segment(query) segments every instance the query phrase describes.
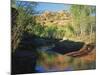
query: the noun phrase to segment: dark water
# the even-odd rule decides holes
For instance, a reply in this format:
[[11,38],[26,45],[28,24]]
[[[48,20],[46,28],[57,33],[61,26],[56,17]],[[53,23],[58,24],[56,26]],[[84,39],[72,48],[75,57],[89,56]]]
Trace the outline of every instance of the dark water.
[[[63,70],[60,70],[60,68],[52,66],[51,68],[48,68],[48,69],[44,66],[40,64],[39,65],[36,65],[36,68],[35,68],[37,72],[41,73],[42,72],[72,71],[75,70],[73,69],[74,68],[69,66],[70,67],[66,66],[66,68],[63,68]],[[51,49],[56,46],[55,45],[51,45],[51,46],[43,46],[43,47],[38,48],[38,50],[40,50],[40,51],[45,51],[46,52],[47,51],[47,52],[52,52],[52,50]],[[55,55],[55,53],[53,52],[52,55]],[[51,51],[50,50],[51,50]],[[67,64],[67,63],[66,63]]]
[[[48,70],[44,67],[42,66],[36,66],[36,70],[39,72],[51,72],[62,71],[58,69],[59,68],[54,67]],[[63,70],[64,71],[73,71],[73,68],[72,67],[68,67]]]
[[[51,67],[47,67],[45,66],[40,64],[36,65],[35,70],[36,68],[37,72],[41,73],[42,72],[51,72],[64,71],[68,71],[81,70],[94,69],[95,67],[95,61],[94,63],[95,60],[90,62],[89,64],[87,61],[87,63],[79,58],[69,57],[70,56],[65,56],[63,57],[67,59],[66,60],[62,60],[60,63],[60,65],[58,64],[59,62],[56,63],[57,66],[55,68],[55,65],[52,66],[48,65]],[[56,54],[59,58],[60,54],[62,57],[63,55],[56,52],[52,52],[54,51],[52,50],[55,46],[56,45],[53,45],[49,46],[45,46],[38,48],[41,52],[42,51],[49,53],[48,54],[52,53],[50,54],[54,56],[53,58],[56,58]],[[63,65],[66,64],[63,68],[62,65]],[[49,59],[47,56],[46,59]],[[54,60],[58,60],[60,59],[56,59]],[[67,61],[67,62],[64,61],[68,60]]]

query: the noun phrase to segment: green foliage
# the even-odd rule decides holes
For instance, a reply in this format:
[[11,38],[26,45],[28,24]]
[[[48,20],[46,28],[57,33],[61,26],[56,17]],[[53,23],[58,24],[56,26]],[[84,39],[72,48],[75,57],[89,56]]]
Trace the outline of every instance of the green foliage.
[[[16,23],[13,23],[12,27],[13,25],[12,30],[12,48],[14,52],[17,47],[19,42],[20,42],[23,32],[26,31],[30,30],[32,28],[29,26],[34,25],[35,19],[33,22],[33,14],[34,16],[33,12],[36,12],[32,9],[35,8],[35,4],[34,1],[31,5],[31,2],[28,6],[26,2],[26,5],[23,5],[25,3],[21,1],[18,1],[17,2],[19,2],[17,6],[16,4],[16,1],[17,0],[13,0],[12,2],[13,3],[11,4],[16,6],[16,10],[18,13],[18,15],[16,15],[15,11],[13,11],[11,12],[15,14],[11,16],[14,17],[12,16],[17,17],[12,20],[14,21],[14,19],[16,19]],[[26,9],[25,7],[26,6]]]
[[36,20],[36,22],[35,26],[31,27],[33,28],[32,32],[34,33],[32,34],[35,34],[41,37],[56,38],[64,39],[63,38],[63,37],[70,38],[75,37],[73,38],[79,37],[83,37],[81,38],[82,40],[84,36],[87,36],[92,34],[96,32],[96,28],[95,13],[95,6],[91,6],[79,5],[71,5],[70,10],[70,12],[62,11],[56,12],[52,12],[46,11],[42,14],[37,16],[35,16]]
[[[88,37],[88,35],[90,35],[92,42],[96,42],[93,40],[96,38],[94,38],[96,30],[95,27],[96,29],[96,24],[95,15],[92,14],[95,14],[95,7],[79,5],[72,5],[70,9],[71,11],[71,15],[68,15],[70,14],[64,12],[64,11],[59,14],[60,13],[52,13],[47,12],[42,18],[43,19],[41,20],[40,20],[41,18],[37,19],[33,17],[36,16],[37,18],[37,16],[32,13],[36,13],[35,12],[33,8],[36,4],[34,2],[32,3],[29,2],[29,4],[26,8],[22,7],[22,6],[17,9],[19,13],[17,21],[17,25],[16,26],[13,30],[14,34],[21,36],[19,37],[18,37],[17,41],[20,41],[22,33],[24,32],[22,31],[27,31],[32,34],[34,34],[40,37],[54,38],[59,39],[63,39],[64,37],[68,38],[72,38],[74,35],[74,40],[78,37],[80,37],[83,42],[83,39],[88,38],[85,40],[88,41],[88,39],[91,39],[86,37]],[[94,68],[95,66],[95,62],[90,63],[88,64],[84,62],[77,58],[69,57],[65,56],[66,60],[62,61],[60,59],[58,60],[62,62],[61,65],[68,64],[69,67],[69,63],[75,70],[79,69],[83,69]],[[44,64],[45,66],[45,63],[50,66],[52,65],[56,66],[54,65],[60,66],[56,64],[60,64],[59,63],[56,59],[55,57],[59,57],[61,55],[58,55],[51,53],[52,54],[44,52],[41,51],[39,54],[40,54],[38,62],[40,64]],[[72,16],[72,23],[68,23],[65,21],[64,20],[68,19],[69,17],[66,16]],[[46,19],[46,23],[45,25],[40,23],[37,23],[40,21],[45,22]],[[64,22],[60,23],[60,21],[62,21]],[[17,40],[14,37],[15,41]],[[84,37],[82,37],[83,35],[84,33]],[[65,25],[62,24],[65,23]],[[53,23],[56,22],[58,23]],[[55,65],[54,63],[55,60]],[[38,22],[36,21],[38,20]],[[63,60],[63,57],[62,58]],[[91,66],[92,65],[94,66]]]
[[16,0],[11,0],[11,7],[16,8]]
[[[95,34],[96,30],[96,26],[95,13],[95,6],[76,5],[71,5],[70,10],[70,12],[63,11],[57,12],[48,12],[48,11],[43,13],[43,14],[38,15],[34,15],[35,12],[36,14],[35,7],[37,4],[38,3],[30,2],[25,3],[21,1],[20,1],[17,6],[17,9],[19,13],[17,21],[17,26],[12,30],[16,33],[18,33],[18,35],[23,33],[23,31],[27,31],[32,34],[34,34],[40,37],[54,38],[59,39],[63,39],[64,37],[69,39],[73,37],[74,37],[74,41],[77,37],[83,37],[80,39],[84,39],[84,35],[86,37],[90,35],[90,38],[92,34]],[[20,33],[16,32],[19,31]],[[25,8],[24,6],[25,4]],[[96,36],[92,36],[94,37]]]
[[65,27],[58,27],[55,25],[49,25],[45,27],[40,25],[41,24],[37,24],[33,27],[31,28],[33,28],[32,33],[36,34],[37,36],[44,37],[53,38],[62,39],[65,35],[68,36],[72,36],[74,34],[74,30],[72,26],[69,25]]
[[[73,18],[73,25],[75,29],[76,33],[81,34],[88,34],[90,32],[91,26],[92,25],[93,25],[92,23],[91,25],[92,21],[91,20],[92,16],[95,17],[95,6],[91,6],[77,5],[72,5],[70,10],[72,14]],[[94,19],[93,23],[94,21],[94,25],[95,25],[95,19]]]

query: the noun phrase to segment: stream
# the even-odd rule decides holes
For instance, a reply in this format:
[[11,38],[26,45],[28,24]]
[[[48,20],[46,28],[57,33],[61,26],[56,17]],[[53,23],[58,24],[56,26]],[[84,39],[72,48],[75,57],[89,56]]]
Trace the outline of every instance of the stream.
[[[43,72],[71,71],[74,70],[73,67],[64,64],[67,64],[67,63],[65,63],[63,64],[63,62],[64,60],[60,62],[56,62],[61,64],[61,66],[59,65],[56,66],[54,65],[52,66],[52,65],[50,66],[50,65],[48,65],[49,67],[47,67],[45,66],[45,62],[43,64],[38,64],[38,65],[36,65],[36,68],[35,68],[37,72],[41,73],[42,72],[43,73]],[[53,47],[54,49],[55,45],[53,44],[51,46],[43,46],[38,48],[38,50],[43,51],[43,52],[47,52],[49,54],[49,53],[53,53],[50,55],[55,56],[53,58],[56,58],[56,56],[55,55],[58,55],[59,56],[61,54],[51,51]],[[53,61],[51,60],[52,61],[51,64],[56,63],[54,61],[57,60],[57,59],[54,60]],[[48,60],[50,58],[46,57],[46,60]],[[39,62],[39,61],[38,61]],[[64,65],[65,65],[65,66]],[[63,67],[64,66],[64,67]]]

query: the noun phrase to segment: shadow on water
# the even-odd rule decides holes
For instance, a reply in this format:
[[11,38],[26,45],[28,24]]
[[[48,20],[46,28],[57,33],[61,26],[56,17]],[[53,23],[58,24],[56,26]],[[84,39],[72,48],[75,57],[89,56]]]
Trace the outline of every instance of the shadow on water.
[[32,40],[36,37],[35,36],[30,34],[26,32],[24,32],[22,37],[21,41],[18,46],[14,53],[12,53],[12,64],[11,62],[12,66],[12,69],[11,67],[12,73],[13,74],[19,74],[32,73],[36,72],[35,68],[36,64],[36,60],[38,59],[38,53],[36,49],[36,46],[34,44],[34,40]]
[[19,44],[14,53],[12,53],[12,66],[11,71],[12,69],[12,74],[21,74],[30,73],[34,73],[38,72],[34,69],[36,69],[36,63],[40,55],[39,54],[37,50],[37,48],[44,46],[49,46],[53,44],[54,44],[54,47],[48,50],[58,53],[63,54],[71,52],[76,51],[83,47],[84,43],[82,42],[76,42],[68,40],[60,41],[60,39],[55,39],[41,38],[35,35],[29,34],[28,32],[24,32],[22,36],[21,42]]
[[71,52],[80,50],[84,45],[86,43],[82,42],[76,42],[69,40],[62,40],[64,41],[60,41],[56,43],[54,48],[52,48],[52,51],[54,51],[61,54],[65,54]]

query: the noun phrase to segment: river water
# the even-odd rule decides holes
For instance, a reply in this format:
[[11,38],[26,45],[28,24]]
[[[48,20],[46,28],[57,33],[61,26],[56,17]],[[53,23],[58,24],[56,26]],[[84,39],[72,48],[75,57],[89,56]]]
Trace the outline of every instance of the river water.
[[[51,72],[64,71],[72,71],[73,69],[73,67],[67,65],[67,62],[63,64],[63,62],[66,60],[63,60],[59,62],[60,61],[58,61],[56,65],[58,66],[52,65],[54,66],[48,65],[50,67],[46,67],[45,65],[46,63],[45,62],[42,64],[38,64],[35,69],[39,72],[41,73],[42,72]],[[54,64],[56,60],[59,60],[59,59],[55,59],[59,56],[61,56],[59,54],[54,52],[50,51],[54,46],[55,48],[55,45],[50,45],[52,46],[46,46],[40,47],[37,49],[44,52],[48,52],[48,54],[51,53],[53,54],[51,55],[55,57],[53,57],[55,60],[50,60],[52,61],[51,64]],[[49,57],[46,57],[46,60],[49,60]],[[58,55],[57,57],[54,55]],[[62,65],[57,64],[60,63]],[[39,60],[38,62],[40,62]],[[50,65],[50,62],[49,63]],[[65,66],[64,67],[64,65],[65,65]]]

